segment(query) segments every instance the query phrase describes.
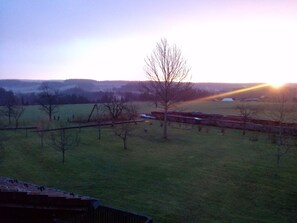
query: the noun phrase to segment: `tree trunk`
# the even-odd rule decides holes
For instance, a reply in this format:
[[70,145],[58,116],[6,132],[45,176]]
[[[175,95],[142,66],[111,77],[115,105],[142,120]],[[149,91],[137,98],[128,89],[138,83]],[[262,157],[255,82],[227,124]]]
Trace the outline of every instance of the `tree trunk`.
[[279,175],[280,163],[280,156],[281,156],[280,152],[280,148],[278,145],[277,149],[276,160],[276,171],[275,175],[278,176]]
[[40,136],[41,142],[41,149],[43,149],[44,145],[44,134],[42,132]]
[[62,154],[62,162],[64,165],[65,159],[65,151],[63,149]]
[[12,111],[11,107],[9,107],[8,112],[9,125],[11,125],[11,117]]
[[164,109],[164,117],[163,132],[163,138],[166,139],[167,139],[167,123],[168,109],[167,104]]
[[245,136],[246,134],[246,129],[244,125],[242,135]]
[[280,166],[281,151],[283,144],[284,137],[283,132],[283,130],[281,126],[280,125],[279,130],[277,137],[278,137],[277,140],[277,144],[276,159],[276,175],[278,175]]
[[127,137],[123,137],[124,149],[127,150],[128,149],[127,146]]
[[49,114],[48,112],[49,116],[49,120],[52,121],[52,113],[50,108],[49,110]]
[[99,124],[98,129],[98,140],[101,140],[101,124]]
[[243,130],[242,135],[245,136],[246,134],[246,133],[247,119],[245,118],[243,118],[243,124],[242,128]]

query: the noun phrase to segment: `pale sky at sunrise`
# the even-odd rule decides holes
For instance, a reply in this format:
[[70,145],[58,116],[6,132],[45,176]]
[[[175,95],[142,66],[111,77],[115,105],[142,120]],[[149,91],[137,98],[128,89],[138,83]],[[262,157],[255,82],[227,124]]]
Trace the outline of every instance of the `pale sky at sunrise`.
[[190,73],[194,82],[297,82],[297,0],[251,0],[247,1],[235,0],[179,0],[153,0],[147,1],[131,0],[0,0],[0,79],[62,79],[79,78],[101,80],[145,80],[144,65],[144,58],[150,55],[156,44],[162,38],[166,38],[170,44],[176,44],[181,50],[191,69]]

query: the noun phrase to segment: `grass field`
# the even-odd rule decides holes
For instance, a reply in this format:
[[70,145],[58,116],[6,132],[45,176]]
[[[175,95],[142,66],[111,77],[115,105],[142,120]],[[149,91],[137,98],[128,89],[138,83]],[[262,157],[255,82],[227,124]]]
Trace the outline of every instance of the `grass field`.
[[[6,137],[5,149],[0,152],[0,175],[45,185],[80,194],[99,198],[105,204],[132,211],[143,213],[153,217],[156,223],[200,222],[296,222],[297,216],[297,154],[292,151],[282,157],[279,176],[275,176],[275,148],[269,141],[266,135],[259,135],[259,141],[253,142],[248,139],[256,133],[248,133],[244,138],[239,131],[227,130],[223,136],[218,128],[203,128],[201,132],[197,131],[196,127],[172,124],[169,129],[169,140],[164,142],[161,138],[162,130],[158,122],[138,124],[128,142],[128,150],[124,150],[121,140],[115,136],[109,128],[104,128],[102,132],[102,139],[98,141],[96,128],[81,129],[81,143],[78,147],[66,152],[66,161],[63,165],[61,161],[62,157],[60,153],[47,146],[43,149],[40,148],[40,140],[36,133],[30,133],[27,138],[24,131],[1,132],[2,137]],[[90,107],[78,107],[66,106],[59,110],[65,112],[88,111]],[[33,106],[32,111],[26,114],[30,122],[42,116]],[[147,133],[143,132],[144,128],[148,129]],[[216,113],[221,113],[218,108]]]
[[[185,111],[198,111],[208,113],[215,113],[228,115],[229,114],[239,114],[235,107],[241,102],[197,102],[189,102],[185,103],[181,103],[176,105],[172,110]],[[62,120],[66,120],[74,115],[76,117],[80,117],[87,118],[93,108],[93,104],[79,104],[75,105],[63,105],[59,107],[58,111],[54,116],[59,116]],[[48,117],[38,109],[38,106],[28,106],[25,111],[20,121],[20,123],[24,125],[29,124],[33,124],[37,121],[43,119],[47,119]],[[160,108],[155,108],[153,104],[149,102],[136,102],[135,104],[138,109],[138,113],[149,113],[153,110],[157,110]]]

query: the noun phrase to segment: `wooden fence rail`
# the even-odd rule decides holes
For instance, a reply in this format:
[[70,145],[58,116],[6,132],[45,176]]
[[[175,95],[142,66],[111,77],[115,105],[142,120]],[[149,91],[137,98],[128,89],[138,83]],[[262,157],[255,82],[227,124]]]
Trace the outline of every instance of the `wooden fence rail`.
[[87,128],[101,126],[110,126],[123,124],[132,123],[137,123],[144,122],[144,120],[135,120],[131,121],[127,121],[111,122],[98,123],[85,125],[74,126],[58,128],[51,129],[35,130],[31,132],[46,132],[57,131],[71,129],[76,129]]

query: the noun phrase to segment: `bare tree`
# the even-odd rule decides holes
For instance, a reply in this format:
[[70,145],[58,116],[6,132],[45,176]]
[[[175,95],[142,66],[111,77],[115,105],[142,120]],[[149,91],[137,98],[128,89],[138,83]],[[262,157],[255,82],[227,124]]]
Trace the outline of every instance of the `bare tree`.
[[1,133],[0,136],[0,151],[4,150],[5,146],[4,147],[4,142],[6,139],[3,133]]
[[46,82],[42,83],[39,89],[41,91],[39,95],[39,100],[40,110],[44,112],[48,115],[50,121],[51,121],[54,114],[57,113],[58,109],[57,101],[58,95],[58,91],[52,88],[46,83],[44,83]]
[[146,86],[146,89],[152,93],[155,94],[159,103],[164,110],[163,138],[167,140],[167,120],[168,110],[173,107],[173,105],[179,101],[185,89],[189,88],[190,84],[186,82],[189,77],[189,69],[186,61],[182,56],[181,51],[176,45],[170,46],[166,39],[161,39],[160,43],[157,43],[156,47],[150,56],[145,59],[145,70],[146,76],[149,80],[149,82]]
[[14,115],[16,108],[17,104],[17,99],[13,92],[11,91],[6,91],[6,90],[1,88],[0,91],[0,105],[2,106],[0,112],[1,115],[7,117],[8,119],[8,124],[11,125],[12,119]]
[[[116,136],[120,137],[123,141],[123,143],[124,149],[128,149],[127,142],[128,138],[133,130],[136,123],[135,121],[137,116],[137,110],[135,106],[136,105],[125,103],[122,99],[115,97],[113,97],[111,102],[103,104],[106,107],[111,120],[114,124],[112,128]],[[118,121],[124,121],[121,123],[115,123]]]
[[98,125],[98,138],[100,141],[101,137],[101,124],[104,119],[106,115],[105,113],[106,113],[104,108],[107,106],[111,106],[109,108],[112,110],[112,106],[107,103],[105,107],[101,104],[94,104],[94,105],[90,114],[89,113],[88,122],[92,121],[96,121]]
[[8,119],[8,125],[11,125],[11,120],[13,115],[14,107],[13,105],[9,104],[5,105],[7,106],[2,107],[1,112],[0,110],[1,115],[7,117]]
[[128,104],[130,105],[125,105],[123,112],[122,117],[125,121],[124,123],[113,126],[114,133],[123,140],[123,143],[124,149],[128,149],[127,142],[129,136],[131,136],[131,134],[134,129],[134,127],[136,124],[135,120],[136,120],[137,115],[137,111],[136,107],[132,104]]
[[40,138],[40,145],[42,150],[44,146],[44,136],[46,135],[46,131],[43,130],[48,130],[50,125],[49,126],[49,121],[47,120],[40,120],[37,124],[37,133]]
[[102,104],[97,104],[96,109],[96,114],[95,119],[96,117],[96,121],[98,124],[98,140],[101,140],[101,126],[102,122],[105,118],[106,115],[104,107]]
[[257,115],[258,111],[258,109],[257,108],[250,105],[250,104],[243,103],[241,104],[236,106],[236,108],[239,112],[242,118],[243,126],[243,130],[242,134],[245,135],[246,133],[246,126],[248,122],[249,121]]
[[25,110],[25,107],[21,105],[17,106],[16,105],[13,112],[13,116],[15,120],[15,128],[18,128],[19,124],[19,121]]
[[[0,137],[0,151],[4,149],[5,148],[4,145],[5,137],[5,133],[3,132],[1,132]],[[4,123],[3,125],[1,118],[0,120],[0,127],[3,127]]]
[[65,161],[65,155],[66,151],[70,150],[79,145],[79,136],[77,131],[73,132],[75,131],[71,130],[62,128],[60,129],[55,131],[51,133],[50,141],[50,145],[56,150],[62,153],[62,163],[66,162]]
[[8,104],[2,108],[0,112],[1,112],[2,115],[8,117],[8,122],[10,126],[12,123],[13,118],[15,122],[15,128],[18,128],[19,124],[19,121],[25,110],[24,106],[20,105],[16,105]]
[[122,97],[118,97],[114,94],[113,93],[110,97],[108,102],[104,103],[104,107],[106,108],[108,113],[110,117],[113,122],[119,120],[125,107],[125,103],[123,98]]
[[276,145],[276,167],[277,175],[279,170],[281,157],[287,153],[291,143],[287,133],[286,133],[285,129],[288,125],[288,123],[295,121],[296,117],[296,107],[295,103],[292,103],[292,94],[288,91],[283,90],[278,92],[273,98],[271,103],[266,105],[266,114],[269,118],[277,123],[277,126],[273,127],[271,130],[274,137],[274,142]]

